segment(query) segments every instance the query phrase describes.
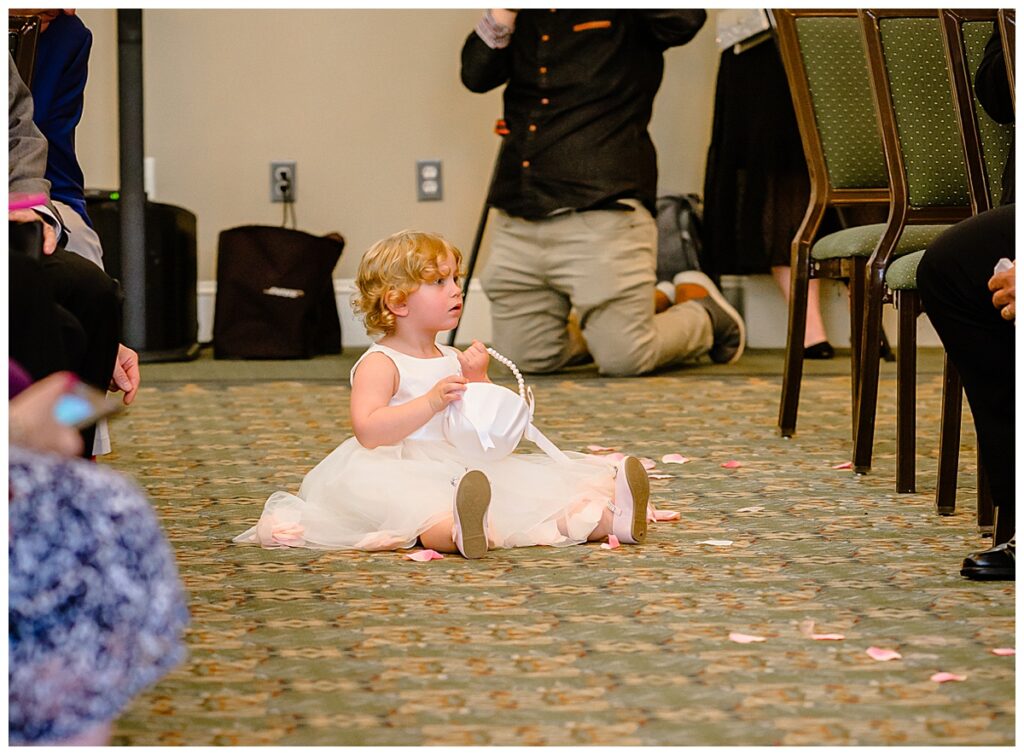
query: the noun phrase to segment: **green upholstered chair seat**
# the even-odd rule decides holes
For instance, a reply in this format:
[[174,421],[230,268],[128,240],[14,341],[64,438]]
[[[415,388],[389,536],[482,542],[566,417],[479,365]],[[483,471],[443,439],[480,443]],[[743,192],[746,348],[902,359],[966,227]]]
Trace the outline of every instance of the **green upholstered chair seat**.
[[923,250],[912,252],[892,261],[885,273],[885,280],[887,287],[891,290],[913,290],[917,288],[916,279],[916,272],[919,263],[924,254]]
[[[811,251],[812,260],[820,260],[853,257],[867,257],[871,255],[886,227],[886,224],[871,224],[849,228],[827,235],[815,243]],[[925,249],[932,240],[950,226],[943,224],[935,225],[906,225],[893,256],[899,256]]]

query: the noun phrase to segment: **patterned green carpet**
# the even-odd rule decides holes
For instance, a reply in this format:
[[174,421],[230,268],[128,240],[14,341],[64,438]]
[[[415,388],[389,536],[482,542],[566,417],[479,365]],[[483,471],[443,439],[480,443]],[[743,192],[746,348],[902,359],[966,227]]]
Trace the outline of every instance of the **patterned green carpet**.
[[[974,437],[966,414],[957,514],[943,519],[933,513],[940,378],[933,370],[919,377],[918,494],[894,493],[893,372],[884,370],[874,473],[863,478],[832,467],[849,459],[849,389],[842,363],[805,378],[797,437],[785,441],[774,434],[782,362],[777,355],[753,355],[735,368],[702,367],[638,379],[601,379],[591,370],[534,380],[539,426],[563,449],[582,450],[591,442],[653,459],[670,478],[651,481],[656,506],[680,512],[681,520],[657,523],[644,547],[499,550],[474,563],[455,557],[419,564],[392,553],[265,550],[228,541],[255,521],[271,491],[297,489],[304,473],[349,434],[346,374],[358,350],[305,363],[200,363],[144,367],[144,386],[134,406],[113,425],[116,454],[106,462],[135,476],[150,494],[177,554],[193,617],[187,661],[131,705],[115,727],[114,743],[137,745],[450,745],[1013,745],[1015,658],[994,655],[992,648],[1014,647],[1014,583],[971,583],[957,575],[962,556],[985,545],[975,527]],[[872,646],[896,650],[903,657],[882,663],[865,653]],[[843,641],[808,638],[810,620],[818,633],[842,633]],[[937,671],[963,675],[966,680],[940,683],[930,679]],[[763,643],[731,642],[730,632],[762,636]],[[670,452],[691,458],[683,465],[660,462]]]

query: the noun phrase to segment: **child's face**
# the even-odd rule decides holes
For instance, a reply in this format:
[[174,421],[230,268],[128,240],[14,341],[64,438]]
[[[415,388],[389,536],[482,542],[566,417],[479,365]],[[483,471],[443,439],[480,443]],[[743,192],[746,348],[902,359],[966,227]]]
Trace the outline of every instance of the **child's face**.
[[437,281],[423,283],[407,297],[407,307],[406,324],[415,327],[438,332],[451,329],[457,325],[461,316],[463,299],[455,258],[449,253],[444,262],[439,265],[439,271],[442,276]]

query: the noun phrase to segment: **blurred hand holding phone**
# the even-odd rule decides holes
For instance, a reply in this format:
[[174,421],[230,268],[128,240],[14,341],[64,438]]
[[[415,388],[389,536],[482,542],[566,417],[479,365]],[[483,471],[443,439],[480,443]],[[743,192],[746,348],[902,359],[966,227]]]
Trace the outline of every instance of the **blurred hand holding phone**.
[[[8,431],[10,445],[47,453],[75,456],[82,452],[83,439],[77,427],[86,426],[100,416],[118,407],[110,407],[103,392],[81,384],[78,378],[70,372],[59,372],[50,375],[28,386],[11,398],[8,405]],[[80,404],[83,399],[87,407]]]
[[122,402],[116,398],[83,383],[79,382],[58,398],[53,408],[53,417],[61,425],[82,429],[95,424],[99,419],[115,414],[123,408]]

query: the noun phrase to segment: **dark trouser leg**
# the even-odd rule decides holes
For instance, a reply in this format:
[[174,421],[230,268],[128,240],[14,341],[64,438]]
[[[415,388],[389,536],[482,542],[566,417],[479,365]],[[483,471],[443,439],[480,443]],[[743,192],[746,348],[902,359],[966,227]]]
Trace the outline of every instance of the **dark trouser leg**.
[[80,256],[59,248],[51,255],[44,257],[43,266],[56,303],[70,313],[81,325],[85,338],[85,352],[77,367],[77,371],[82,380],[101,390],[106,390],[111,380],[121,332],[121,297],[118,284],[94,264]]
[[35,381],[60,370],[73,369],[73,362],[65,349],[63,331],[51,290],[40,262],[24,254],[13,252],[9,255],[9,355],[21,365]]
[[1012,204],[994,209],[957,224],[933,242],[918,267],[917,280],[923,306],[961,377],[974,420],[982,462],[989,476],[994,501],[997,508],[997,529],[993,538],[996,544],[1008,541],[1015,531],[1014,458],[1015,439],[1014,434],[1014,325],[1004,320],[992,304],[987,285],[997,261],[1003,257],[1014,259],[1014,208]]
[[[109,385],[120,339],[121,319],[121,299],[118,285],[94,264],[77,255],[59,249],[39,262],[21,254],[11,254],[9,260],[10,326],[9,356],[17,360],[36,381],[61,369],[74,372],[85,382],[105,392]],[[86,457],[91,453],[96,428],[90,427],[82,431]]]

